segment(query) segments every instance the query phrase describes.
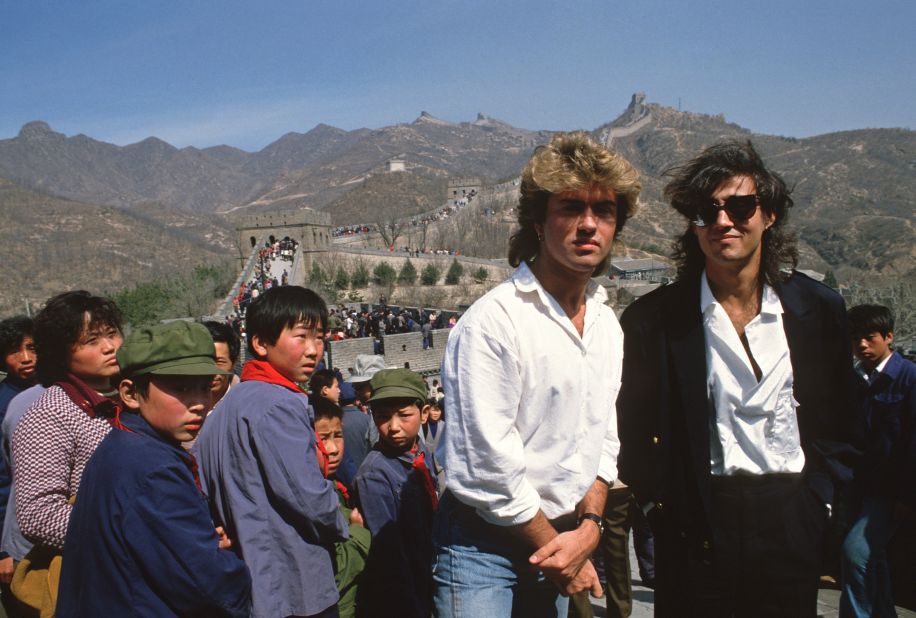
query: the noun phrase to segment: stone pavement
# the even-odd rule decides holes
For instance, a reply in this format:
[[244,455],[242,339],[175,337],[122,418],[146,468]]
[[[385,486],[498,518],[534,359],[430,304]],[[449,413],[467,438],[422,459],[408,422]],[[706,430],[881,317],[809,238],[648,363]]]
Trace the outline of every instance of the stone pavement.
[[[633,545],[631,539],[630,548],[630,562],[632,570],[633,608],[631,618],[651,618],[654,614],[654,591],[640,585],[639,575],[637,569],[637,563]],[[822,618],[837,618],[840,595],[839,590],[820,589],[818,597],[818,616]],[[593,597],[591,600],[595,617],[606,617],[606,606],[604,598],[599,599]],[[916,612],[897,607],[897,618],[916,618]]]

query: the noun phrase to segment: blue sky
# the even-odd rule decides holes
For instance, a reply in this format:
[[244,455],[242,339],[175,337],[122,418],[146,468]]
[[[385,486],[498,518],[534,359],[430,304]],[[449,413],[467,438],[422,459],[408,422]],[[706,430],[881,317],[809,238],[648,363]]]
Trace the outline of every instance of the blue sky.
[[28,120],[47,120],[55,130],[127,145],[153,135],[179,146],[231,145],[256,151],[289,131],[304,132],[321,122],[347,129],[412,122],[423,110],[450,121],[471,121],[479,111],[527,129],[592,129],[618,116],[634,91],[645,91],[650,101],[701,113],[724,113],[727,119],[758,132],[800,137],[840,130],[870,127],[916,127],[916,1],[819,0],[558,1],[403,0],[399,2],[299,1],[222,2],[157,0],[53,2],[38,0],[1,0],[0,5],[0,138],[13,137]]

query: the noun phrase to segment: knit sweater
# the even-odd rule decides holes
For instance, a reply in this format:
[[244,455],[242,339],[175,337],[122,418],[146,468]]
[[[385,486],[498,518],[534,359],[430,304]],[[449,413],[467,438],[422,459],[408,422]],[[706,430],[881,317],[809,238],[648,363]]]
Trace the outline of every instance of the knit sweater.
[[62,550],[72,507],[67,500],[76,495],[85,465],[99,444],[112,428],[104,418],[92,418],[72,401],[59,386],[51,386],[29,409],[18,424],[12,439],[13,458],[16,463],[14,478],[17,498],[16,510],[17,520],[24,536],[37,545],[43,545]]

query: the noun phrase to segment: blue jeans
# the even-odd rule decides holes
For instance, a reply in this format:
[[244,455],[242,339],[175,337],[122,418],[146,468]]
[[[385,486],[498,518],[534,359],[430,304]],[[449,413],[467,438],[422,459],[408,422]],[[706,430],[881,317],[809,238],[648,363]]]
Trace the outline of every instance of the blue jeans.
[[433,615],[437,618],[481,618],[487,616],[537,618],[563,618],[567,616],[569,599],[561,595],[556,587],[539,572],[533,570],[526,560],[533,551],[515,546],[508,532],[494,531],[495,525],[490,527],[458,505],[454,497],[446,493],[436,513],[433,526],[434,556],[433,562],[434,610]]
[[872,497],[865,497],[858,517],[852,526],[843,544],[842,569],[843,584],[840,607],[840,617],[847,618],[896,616],[894,606],[890,574],[888,566],[886,548],[896,528],[894,520],[894,503],[890,500]]

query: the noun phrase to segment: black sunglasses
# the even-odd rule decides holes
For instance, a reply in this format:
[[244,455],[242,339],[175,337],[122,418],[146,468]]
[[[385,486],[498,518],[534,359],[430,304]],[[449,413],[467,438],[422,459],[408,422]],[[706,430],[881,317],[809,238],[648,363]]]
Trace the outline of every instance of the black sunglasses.
[[758,195],[752,194],[750,195],[732,195],[725,199],[724,204],[720,205],[712,201],[700,205],[693,220],[695,226],[704,227],[715,222],[720,210],[725,210],[732,222],[743,222],[750,218],[756,211],[758,204]]

